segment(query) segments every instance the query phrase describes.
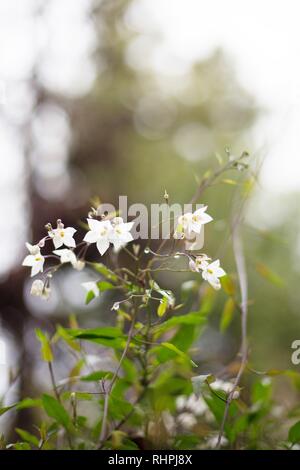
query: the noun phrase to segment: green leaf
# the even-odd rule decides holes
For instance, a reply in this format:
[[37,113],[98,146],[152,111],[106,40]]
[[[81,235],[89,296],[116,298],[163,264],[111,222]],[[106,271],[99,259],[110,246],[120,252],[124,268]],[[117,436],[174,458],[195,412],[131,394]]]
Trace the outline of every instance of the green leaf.
[[57,336],[64,340],[71,348],[77,351],[80,351],[80,345],[76,342],[74,340],[67,330],[60,325],[57,325],[57,329],[56,332]]
[[296,423],[290,428],[288,436],[288,440],[292,443],[294,444],[298,442],[300,442],[300,421],[299,421]]
[[163,297],[160,302],[157,311],[157,315],[160,317],[164,316],[168,308],[169,304],[168,299],[167,297]]
[[257,271],[260,275],[271,283],[278,287],[283,287],[284,283],[280,276],[272,271],[271,269],[264,264],[260,262],[256,264],[256,269]]
[[93,270],[94,269],[104,277],[109,280],[116,282],[118,279],[116,275],[111,270],[101,263],[92,263]]
[[235,303],[233,298],[229,297],[225,303],[223,311],[221,316],[220,327],[221,332],[224,332],[229,326],[233,318],[234,311],[235,307]]
[[98,381],[104,379],[109,379],[113,376],[112,372],[108,371],[94,371],[96,372],[92,372],[92,373],[82,377],[80,378],[82,379],[79,380],[88,382],[91,381]]
[[95,295],[93,291],[91,289],[87,294],[86,296],[85,303],[87,306],[95,297]]
[[105,281],[99,281],[98,283],[97,281],[97,286],[100,292],[104,292],[108,290],[114,289],[115,287],[114,285],[109,282]]
[[122,348],[124,345],[125,340],[126,342],[126,337],[119,328],[113,327],[101,327],[103,328],[87,329],[73,329],[67,330],[73,338],[86,340],[114,348]]
[[222,182],[229,185],[236,185],[238,184],[237,181],[227,178],[226,179],[222,179]]
[[236,291],[236,287],[234,282],[231,277],[227,274],[220,279],[223,290],[230,296],[234,296],[234,295]]
[[53,397],[49,395],[43,393],[42,400],[43,407],[48,416],[54,419],[55,420],[65,428],[68,429],[70,425],[70,419],[68,414],[64,407]]
[[41,345],[41,356],[43,361],[48,362],[52,362],[53,360],[53,356],[51,347],[49,339],[47,335],[41,330],[37,328],[35,331],[37,339],[40,341]]
[[7,412],[8,411],[16,407],[17,405],[17,403],[14,404],[6,407],[4,407],[0,408],[0,416],[1,416]]
[[19,435],[23,441],[28,442],[32,444],[37,447],[39,446],[39,440],[37,437],[30,433],[25,430],[19,428],[15,428],[16,431]]
[[157,333],[161,334],[166,331],[177,326],[184,325],[197,325],[202,326],[206,324],[207,320],[205,316],[200,314],[199,312],[192,312],[190,313],[185,315],[175,316],[167,320],[153,329],[154,332]]
[[173,344],[168,342],[162,342],[161,345],[162,346],[167,349],[175,353],[175,355],[179,356],[180,357],[184,360],[190,362],[194,367],[198,367],[196,363],[194,363],[190,357],[185,353],[179,349]]
[[20,410],[30,408],[36,407],[40,407],[42,406],[42,402],[41,399],[24,398],[23,400],[16,404],[16,409]]
[[90,401],[92,400],[94,395],[90,393],[86,392],[78,392],[66,391],[62,393],[61,398],[64,401],[70,399],[72,395],[74,396],[76,400],[81,401]]
[[27,442],[16,442],[18,443],[10,444],[6,447],[9,448],[14,448],[16,450],[31,450],[31,447],[29,443]]

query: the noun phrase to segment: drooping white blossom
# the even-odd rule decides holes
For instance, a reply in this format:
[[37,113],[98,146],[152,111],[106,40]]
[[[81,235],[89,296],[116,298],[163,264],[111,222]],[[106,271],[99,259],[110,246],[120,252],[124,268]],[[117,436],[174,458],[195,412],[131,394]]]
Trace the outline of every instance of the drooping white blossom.
[[58,256],[60,257],[60,261],[62,264],[67,263],[71,263],[74,269],[80,271],[84,269],[85,265],[84,261],[78,259],[73,251],[69,249],[61,249],[59,250],[54,250],[53,253]]
[[48,286],[47,288],[45,284],[42,280],[38,279],[33,282],[31,287],[30,294],[33,296],[39,297],[45,300],[48,300],[50,296],[50,289]]
[[43,272],[43,268],[45,259],[41,253],[38,245],[32,245],[26,242],[26,246],[29,251],[30,254],[25,257],[22,264],[24,266],[31,267],[31,278],[40,272]]
[[68,249],[61,249],[59,250],[54,250],[53,253],[58,256],[60,257],[60,261],[62,264],[67,263],[75,264],[77,259],[75,254],[72,250]]
[[112,221],[112,229],[110,233],[109,240],[113,245],[115,250],[118,250],[125,246],[127,243],[133,240],[133,236],[130,232],[135,222],[131,222],[125,223],[122,217],[115,217]]
[[112,311],[116,311],[119,310],[120,306],[120,302],[115,302],[112,307],[111,309]]
[[221,284],[219,278],[227,274],[225,272],[220,266],[220,262],[219,260],[215,260],[215,261],[211,263],[204,267],[202,271],[202,275],[203,279],[207,281],[211,284],[214,289],[218,290],[221,288]]
[[95,296],[95,297],[99,297],[99,289],[97,283],[98,282],[93,281],[89,281],[81,284],[84,289],[88,292],[92,291]]
[[88,224],[90,229],[86,234],[83,240],[89,243],[96,243],[97,248],[101,255],[102,255],[108,250],[110,242],[110,236],[112,229],[111,221],[107,220],[100,221],[93,219],[87,219]]
[[63,223],[62,223],[59,219],[57,223],[57,227],[58,228],[49,230],[48,234],[50,238],[52,238],[55,249],[57,249],[64,245],[68,247],[76,247],[76,243],[74,239],[74,235],[77,230],[72,227],[67,227],[65,228]]

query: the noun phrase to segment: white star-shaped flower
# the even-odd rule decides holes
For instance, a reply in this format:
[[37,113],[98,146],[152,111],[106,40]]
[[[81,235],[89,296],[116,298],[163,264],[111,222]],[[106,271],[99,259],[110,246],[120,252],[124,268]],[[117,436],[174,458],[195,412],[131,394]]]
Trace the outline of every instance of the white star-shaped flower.
[[214,289],[218,290],[221,288],[221,284],[219,278],[227,274],[225,272],[220,266],[220,262],[221,261],[217,260],[212,263],[209,264],[203,269],[202,274],[203,279],[207,281],[211,284]]
[[84,240],[88,243],[96,243],[98,250],[102,256],[106,252],[109,247],[110,242],[109,239],[112,228],[111,222],[108,220],[100,221],[93,219],[87,219],[88,224],[90,229],[85,235]]
[[175,231],[174,236],[176,238],[183,238],[183,235],[190,235],[193,233],[200,234],[202,226],[213,220],[211,216],[206,213],[207,207],[208,206],[204,206],[192,213],[190,212],[184,214],[178,218],[178,225]]
[[31,278],[40,272],[43,272],[43,267],[45,259],[42,255],[40,251],[40,249],[38,245],[32,245],[26,242],[26,246],[29,251],[30,254],[26,256],[22,264],[24,266],[31,267]]
[[130,231],[132,228],[134,224],[134,222],[124,223],[123,218],[119,217],[117,217],[112,220],[112,231],[111,231],[109,236],[109,240],[113,245],[115,250],[119,250],[127,244],[128,242],[133,241],[133,237]]
[[64,224],[62,224],[59,220],[57,223],[57,228],[49,231],[48,234],[52,239],[55,247],[55,249],[59,248],[64,245],[68,247],[76,247],[76,243],[73,237],[76,231],[77,230],[72,227],[66,227],[65,229]]

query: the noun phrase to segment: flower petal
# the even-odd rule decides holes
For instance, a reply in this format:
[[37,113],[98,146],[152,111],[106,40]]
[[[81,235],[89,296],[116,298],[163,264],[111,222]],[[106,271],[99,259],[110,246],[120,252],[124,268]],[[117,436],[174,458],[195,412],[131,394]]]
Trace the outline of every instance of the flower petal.
[[97,248],[101,255],[102,255],[108,250],[109,246],[109,241],[105,238],[101,238],[103,239],[98,239],[97,244]]

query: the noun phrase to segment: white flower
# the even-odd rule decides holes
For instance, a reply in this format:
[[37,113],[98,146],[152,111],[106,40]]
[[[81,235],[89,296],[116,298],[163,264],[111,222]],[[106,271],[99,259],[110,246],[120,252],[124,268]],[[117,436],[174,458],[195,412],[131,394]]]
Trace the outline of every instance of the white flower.
[[31,278],[40,272],[43,272],[43,267],[45,259],[41,254],[40,249],[38,245],[32,245],[26,242],[26,246],[29,251],[30,254],[26,256],[22,264],[23,266],[27,266],[32,268],[31,271]]
[[181,411],[185,410],[190,412],[196,416],[200,416],[206,413],[208,409],[208,405],[202,397],[197,397],[194,393],[189,396],[180,395],[176,400],[176,410]]
[[181,395],[176,398],[176,408],[178,411],[182,411],[186,406],[187,401],[187,397],[183,395]]
[[179,424],[184,428],[188,430],[192,429],[197,423],[197,420],[194,415],[188,412],[184,412],[180,414],[179,414],[177,418]]
[[102,256],[106,252],[109,247],[110,242],[109,237],[112,230],[112,226],[110,220],[100,221],[93,219],[87,219],[88,224],[90,229],[85,235],[84,240],[88,243],[96,243],[98,250]]
[[176,429],[176,423],[174,417],[167,411],[163,411],[161,417],[162,415],[162,420],[167,431],[169,435],[173,435],[175,433]]
[[66,263],[70,263],[73,265],[76,263],[77,259],[75,254],[72,250],[68,249],[61,249],[59,250],[55,250],[52,252],[56,255],[60,257],[60,261],[62,264]]
[[68,247],[76,247],[76,243],[73,237],[76,231],[73,227],[69,227],[65,228],[61,221],[57,221],[57,228],[49,231],[48,234],[53,241],[55,248],[55,249],[59,248],[64,245]]
[[204,399],[202,397],[198,397],[194,394],[191,394],[188,399],[187,402],[186,406],[188,410],[189,410],[197,416],[201,416],[202,415],[208,410],[208,406]]
[[211,284],[214,289],[218,290],[221,288],[221,284],[219,278],[225,275],[226,274],[224,270],[220,267],[220,262],[221,261],[217,260],[209,264],[203,269],[202,274],[203,279],[207,281]]
[[124,223],[123,219],[121,217],[117,217],[112,220],[112,231],[111,231],[109,236],[109,240],[113,245],[115,250],[118,250],[125,246],[127,243],[133,240],[133,237],[130,231],[134,224],[134,222]]
[[96,282],[94,281],[89,281],[81,284],[84,289],[88,292],[92,291],[96,298],[97,297],[99,296],[99,289]]
[[115,302],[112,307],[111,309],[112,311],[116,310],[115,311],[119,310],[120,306],[120,302]]
[[203,225],[213,220],[211,216],[206,213],[207,207],[208,206],[204,206],[198,209],[193,213],[186,213],[178,218],[178,222],[179,226],[177,228],[175,232],[175,238],[178,238],[178,233],[182,233],[182,231],[188,235],[189,235],[193,232],[197,234],[200,234]]
[[59,250],[54,250],[53,253],[58,256],[60,257],[60,261],[62,264],[67,263],[71,263],[74,269],[78,270],[79,271],[83,270],[85,266],[85,262],[81,260],[78,259],[73,251],[69,249],[61,249]]
[[195,258],[195,260],[190,259],[189,265],[190,269],[195,272],[199,272],[204,269],[209,265],[209,261],[212,259],[205,254],[201,254]]
[[39,279],[34,281],[31,287],[30,294],[33,296],[41,297],[42,299],[47,300],[49,299],[50,295],[50,288],[45,286],[44,282],[41,280]]

